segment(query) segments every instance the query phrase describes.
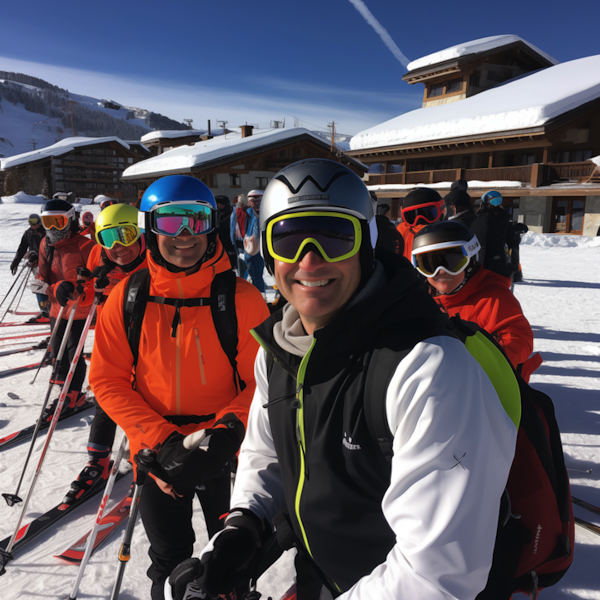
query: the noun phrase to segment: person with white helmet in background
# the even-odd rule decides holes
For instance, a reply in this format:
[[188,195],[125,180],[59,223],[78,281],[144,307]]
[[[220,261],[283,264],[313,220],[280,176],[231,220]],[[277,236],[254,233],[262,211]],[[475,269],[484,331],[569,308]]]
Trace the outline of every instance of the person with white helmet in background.
[[254,286],[263,294],[266,289],[265,284],[263,279],[264,261],[260,253],[260,239],[259,216],[260,206],[264,191],[258,190],[252,190],[247,194],[248,206],[248,218],[244,240],[244,259],[248,269],[248,273]]
[[[254,367],[257,385],[241,450],[230,510],[224,530],[212,538],[199,557],[182,562],[171,575],[165,591],[177,600],[188,598],[242,597],[257,576],[257,562],[270,541],[275,520],[276,534],[298,549],[298,561],[319,578],[325,593],[347,600],[379,598],[423,598],[441,600],[474,598],[485,587],[492,560],[501,499],[514,454],[517,433],[516,396],[499,397],[487,375],[461,342],[448,334],[445,318],[406,259],[376,247],[375,206],[363,181],[350,168],[327,159],[308,159],[294,163],[277,173],[265,190],[260,211],[261,247],[266,266],[289,303],[252,332],[261,345]],[[379,440],[371,433],[367,407],[376,389],[381,389],[381,407],[389,438]],[[298,600],[317,599],[322,591],[298,580]],[[392,367],[379,373],[382,353],[390,355]]]
[[[164,581],[178,563],[192,554],[195,535],[192,523],[193,499],[199,497],[209,535],[213,535],[223,527],[222,515],[228,511],[231,482],[230,463],[235,456],[244,435],[248,411],[255,385],[253,367],[258,345],[249,332],[270,314],[260,293],[246,281],[235,277],[228,257],[218,237],[219,213],[213,194],[205,184],[192,176],[174,175],[161,178],[150,185],[141,199],[139,219],[147,246],[148,269],[140,269],[115,287],[104,305],[97,329],[88,380],[100,406],[126,433],[137,469],[150,471],[140,498],[139,510],[149,541],[151,599],[163,599]],[[190,435],[202,446],[188,444]]]
[[[70,310],[76,310],[56,383],[62,385],[67,374],[81,335],[90,308],[77,303],[78,268],[84,267],[95,242],[81,235],[75,207],[65,200],[56,198],[46,202],[42,208],[41,219],[46,235],[40,245],[38,269],[38,277],[41,287],[39,293],[47,293],[50,303],[50,318],[52,331],[59,312],[59,305],[68,308],[64,313],[55,335],[53,354],[60,348]],[[85,359],[82,353],[77,363],[63,409],[63,415],[85,402],[85,393],[81,392],[86,373]],[[51,421],[58,397],[47,406],[42,419]]]
[[[97,331],[99,326],[103,303],[118,283],[127,278],[131,273],[147,267],[145,242],[138,224],[138,209],[127,204],[115,204],[102,211],[96,222],[95,245],[90,253],[85,270],[79,273],[87,279],[79,298],[80,306],[90,306],[96,293],[100,292],[102,296],[97,307]],[[72,482],[68,491],[63,500],[63,504],[68,505],[78,500],[101,481],[108,479],[110,458],[116,432],[116,424],[97,403],[87,443],[88,462],[77,478]]]

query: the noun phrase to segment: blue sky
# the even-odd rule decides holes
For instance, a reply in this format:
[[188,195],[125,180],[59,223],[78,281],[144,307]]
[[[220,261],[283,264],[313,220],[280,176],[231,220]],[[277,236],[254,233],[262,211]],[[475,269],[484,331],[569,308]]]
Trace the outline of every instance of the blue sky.
[[[161,0],[130,0],[97,2],[32,0],[3,4],[0,32],[0,70],[25,72],[80,94],[113,99],[127,106],[146,108],[178,120],[191,117],[195,128],[205,128],[207,120],[227,120],[230,127],[252,122],[266,127],[271,120],[285,120],[287,127],[298,118],[300,125],[322,130],[334,119],[337,131],[353,134],[420,106],[423,85],[410,86],[400,79],[407,70],[354,5],[362,0],[219,0]],[[501,2],[461,1],[400,2],[391,0],[364,0],[366,6],[409,61],[468,40],[500,34],[517,34],[562,62],[600,53],[600,3],[596,0],[573,9],[555,0],[505,0]]]

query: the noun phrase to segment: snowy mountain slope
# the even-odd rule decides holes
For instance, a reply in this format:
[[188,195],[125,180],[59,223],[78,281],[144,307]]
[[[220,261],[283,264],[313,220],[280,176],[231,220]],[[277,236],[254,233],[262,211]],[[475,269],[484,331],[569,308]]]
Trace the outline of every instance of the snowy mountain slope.
[[[591,474],[570,471],[573,494],[600,506],[600,392],[600,272],[597,267],[600,260],[600,238],[526,234],[520,255],[526,281],[516,286],[516,294],[535,332],[535,350],[542,352],[544,363],[532,378],[532,384],[548,393],[554,399],[568,468],[581,470],[594,469]],[[0,597],[4,600],[64,599],[71,590],[77,569],[52,558],[91,527],[100,498],[73,512],[58,528],[44,534],[32,548],[17,555],[0,581]],[[27,521],[39,515],[61,500],[69,484],[85,464],[89,425],[77,417],[58,426],[29,508]],[[577,527],[574,564],[559,584],[542,592],[539,600],[600,599],[600,579],[597,566],[600,562],[600,537]],[[46,368],[32,387],[31,372],[0,380],[0,437],[34,421],[48,383],[49,372]],[[14,281],[9,271],[9,265],[25,228],[28,214],[35,210],[35,205],[6,202],[0,206],[0,300]],[[79,598],[98,600],[109,597],[117,564],[117,553],[123,533],[122,528],[90,561],[80,588]],[[145,572],[149,565],[148,544],[142,525],[138,522],[134,534],[131,559],[126,568],[121,597],[125,600],[148,598],[149,584]],[[27,444],[0,452],[0,492],[14,492],[27,450]],[[258,589],[266,599],[269,594],[276,600],[287,588],[293,575],[292,556],[285,556],[259,582]],[[0,498],[0,540],[12,534],[19,514],[18,507],[9,508]],[[33,362],[42,358],[39,351],[0,358],[0,370]],[[206,533],[199,504],[194,514],[194,524],[197,534],[196,553],[206,544]],[[117,502],[126,491],[129,479],[125,478],[115,488],[113,498]],[[36,304],[32,294],[27,293],[23,300],[23,310],[35,310]],[[600,520],[575,506],[577,516],[600,524]],[[43,437],[37,443],[32,465],[36,466]],[[20,399],[9,399],[7,392],[15,392]],[[98,207],[94,205],[88,208],[97,215]],[[27,488],[33,469],[24,481]],[[5,348],[6,342],[0,342],[0,350]],[[93,347],[91,338],[85,348]]]

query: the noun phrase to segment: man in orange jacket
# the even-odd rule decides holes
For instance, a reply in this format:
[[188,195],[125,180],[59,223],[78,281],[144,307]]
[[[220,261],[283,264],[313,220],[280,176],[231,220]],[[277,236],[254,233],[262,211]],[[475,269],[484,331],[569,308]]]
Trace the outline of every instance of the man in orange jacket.
[[404,241],[404,257],[411,261],[411,251],[415,235],[425,226],[443,219],[446,213],[444,201],[438,192],[429,188],[419,188],[410,192],[403,200],[401,212],[402,222],[398,224],[397,229],[402,236]]
[[[99,321],[103,303],[117,284],[139,269],[147,268],[145,242],[138,224],[138,209],[127,204],[115,204],[102,211],[98,218],[95,236],[97,243],[90,253],[87,263],[87,281],[79,298],[79,305],[90,306],[96,293],[102,294],[101,302],[97,306],[97,317]],[[100,405],[96,405],[87,445],[88,461],[76,480],[72,482],[62,504],[69,505],[79,499],[100,481],[108,478],[111,452],[116,432],[116,424],[105,412]]]
[[[164,581],[177,564],[191,556],[195,537],[191,523],[193,498],[196,493],[202,505],[209,536],[222,529],[221,516],[229,510],[230,482],[229,463],[235,455],[243,438],[250,404],[255,387],[253,364],[259,346],[249,332],[270,315],[259,290],[243,280],[235,279],[235,306],[223,306],[224,298],[219,296],[219,310],[234,311],[237,322],[237,369],[225,353],[207,302],[215,276],[231,269],[229,260],[217,236],[218,210],[212,193],[201,181],[189,176],[169,176],[156,181],[146,191],[141,201],[140,224],[143,220],[148,251],[149,294],[141,327],[136,361],[125,330],[124,301],[127,281],[117,285],[106,302],[97,329],[89,380],[97,399],[108,415],[123,428],[129,440],[132,457],[138,457],[141,449],[153,449],[157,458],[150,466],[151,477],[141,495],[140,512],[150,543],[151,566],[147,572],[152,582],[151,596],[153,600],[162,600]],[[186,436],[204,429],[206,433],[202,447],[187,449]]]
[[500,345],[515,369],[522,365],[522,375],[528,381],[531,373],[542,362],[539,353],[530,358],[533,348],[533,332],[518,301],[509,289],[510,280],[484,268],[479,264],[478,255],[481,249],[478,239],[461,223],[454,221],[446,221],[426,226],[415,237],[412,251],[414,264],[419,272],[426,277],[432,296],[450,316],[459,315],[461,319],[474,322],[493,336]]
[[[38,278],[42,287],[37,287],[38,293],[47,294],[51,305],[50,314],[51,326],[53,330],[59,311],[59,305],[71,309],[74,303],[77,280],[77,268],[84,267],[94,245],[93,241],[81,235],[75,209],[67,200],[51,199],[43,205],[41,219],[46,235],[40,244],[38,268]],[[75,314],[58,376],[57,383],[63,382],[67,374],[81,335],[89,309],[78,304],[75,310]],[[85,394],[81,393],[86,371],[85,359],[81,354],[76,367],[68,394],[63,407],[64,414],[85,402]],[[53,351],[60,347],[68,319],[68,314],[66,310],[56,333]],[[52,419],[57,400],[56,398],[46,409],[42,418],[47,421]]]

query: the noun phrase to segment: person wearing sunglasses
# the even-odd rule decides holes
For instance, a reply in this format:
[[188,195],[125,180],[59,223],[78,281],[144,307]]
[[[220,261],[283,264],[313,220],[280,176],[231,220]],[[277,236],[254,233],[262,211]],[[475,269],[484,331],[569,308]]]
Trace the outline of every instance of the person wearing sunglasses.
[[[152,582],[151,595],[152,600],[162,600],[165,579],[179,562],[191,555],[195,538],[192,522],[192,505],[195,495],[200,499],[208,531],[212,535],[222,528],[222,515],[228,511],[231,481],[229,464],[237,452],[244,434],[248,411],[255,386],[253,367],[258,345],[249,332],[270,314],[262,295],[249,283],[233,275],[228,257],[218,237],[219,213],[211,190],[197,178],[175,175],[162,178],[150,185],[142,197],[138,220],[146,245],[148,294],[139,328],[139,341],[135,360],[125,326],[124,302],[129,283],[144,272],[139,271],[113,289],[104,305],[96,331],[89,378],[90,384],[100,406],[127,434],[132,456],[137,458],[141,449],[152,449],[156,454],[140,502],[140,513],[150,544],[151,566],[147,573]],[[222,345],[212,310],[235,312],[228,322],[237,321],[235,369]],[[135,233],[127,228],[103,229],[99,218],[97,237],[99,243],[114,248],[133,239]],[[232,280],[234,301],[230,303],[227,293],[217,295],[218,305],[211,303],[213,283],[218,276],[219,281]],[[206,431],[202,448],[191,448],[185,443],[186,435]]]
[[[84,268],[95,242],[81,235],[78,220],[74,206],[65,200],[56,198],[48,201],[42,207],[41,219],[46,235],[40,244],[38,281],[49,297],[51,329],[53,328],[61,306],[69,307],[64,312],[56,334],[53,352],[60,348],[70,311],[78,295],[76,288],[78,280],[77,268]],[[67,374],[81,335],[90,308],[77,303],[74,318],[67,342],[64,358],[62,360],[57,382],[63,383]],[[86,373],[86,364],[82,353],[77,364],[63,409],[65,414],[85,401],[85,393],[81,392]],[[47,408],[43,416],[44,420],[51,420],[58,397]]]
[[[199,558],[186,560],[172,574],[165,589],[174,599],[211,597],[243,588],[256,576],[255,563],[268,546],[275,519],[278,539],[297,548],[298,599],[319,598],[321,584],[341,598],[427,598],[431,600],[474,598],[485,587],[492,559],[501,499],[514,454],[517,430],[485,373],[459,340],[447,334],[445,318],[406,259],[376,248],[375,206],[362,179],[345,165],[321,158],[296,162],[276,174],[265,189],[260,212],[263,258],[288,303],[252,332],[261,344],[255,367],[257,386],[241,451],[231,505],[224,530],[212,538]],[[388,439],[376,439],[367,413],[372,396],[380,397],[381,418],[390,430]],[[314,578],[301,577],[306,563]],[[384,372],[379,358],[389,356]]]
[[503,277],[482,267],[479,261],[481,247],[477,238],[465,225],[451,220],[426,226],[415,235],[412,251],[413,265],[425,279],[433,297],[448,314],[453,316],[457,314],[464,320],[474,322],[491,334],[501,346],[515,369],[527,362],[522,374],[528,381],[532,365],[539,360],[539,356],[532,362],[527,363],[533,351],[533,332],[528,321],[524,315],[520,304],[508,287]]
[[446,213],[446,209],[444,201],[438,192],[429,188],[419,188],[410,192],[404,199],[402,203],[401,214],[402,222],[398,224],[397,228],[404,240],[404,257],[411,261],[411,250],[414,237],[417,232],[427,225],[444,219]]
[[[127,204],[115,204],[102,211],[97,219],[95,239],[97,243],[93,248],[87,261],[85,273],[87,280],[78,299],[81,306],[90,306],[97,292],[102,292],[102,298],[97,307],[97,321],[99,322],[104,302],[116,285],[128,277],[133,272],[147,267],[145,242],[138,224],[138,209]],[[88,462],[79,475],[70,485],[62,503],[68,505],[78,500],[92,488],[99,480],[108,478],[110,458],[116,431],[116,424],[97,403],[87,443]]]

